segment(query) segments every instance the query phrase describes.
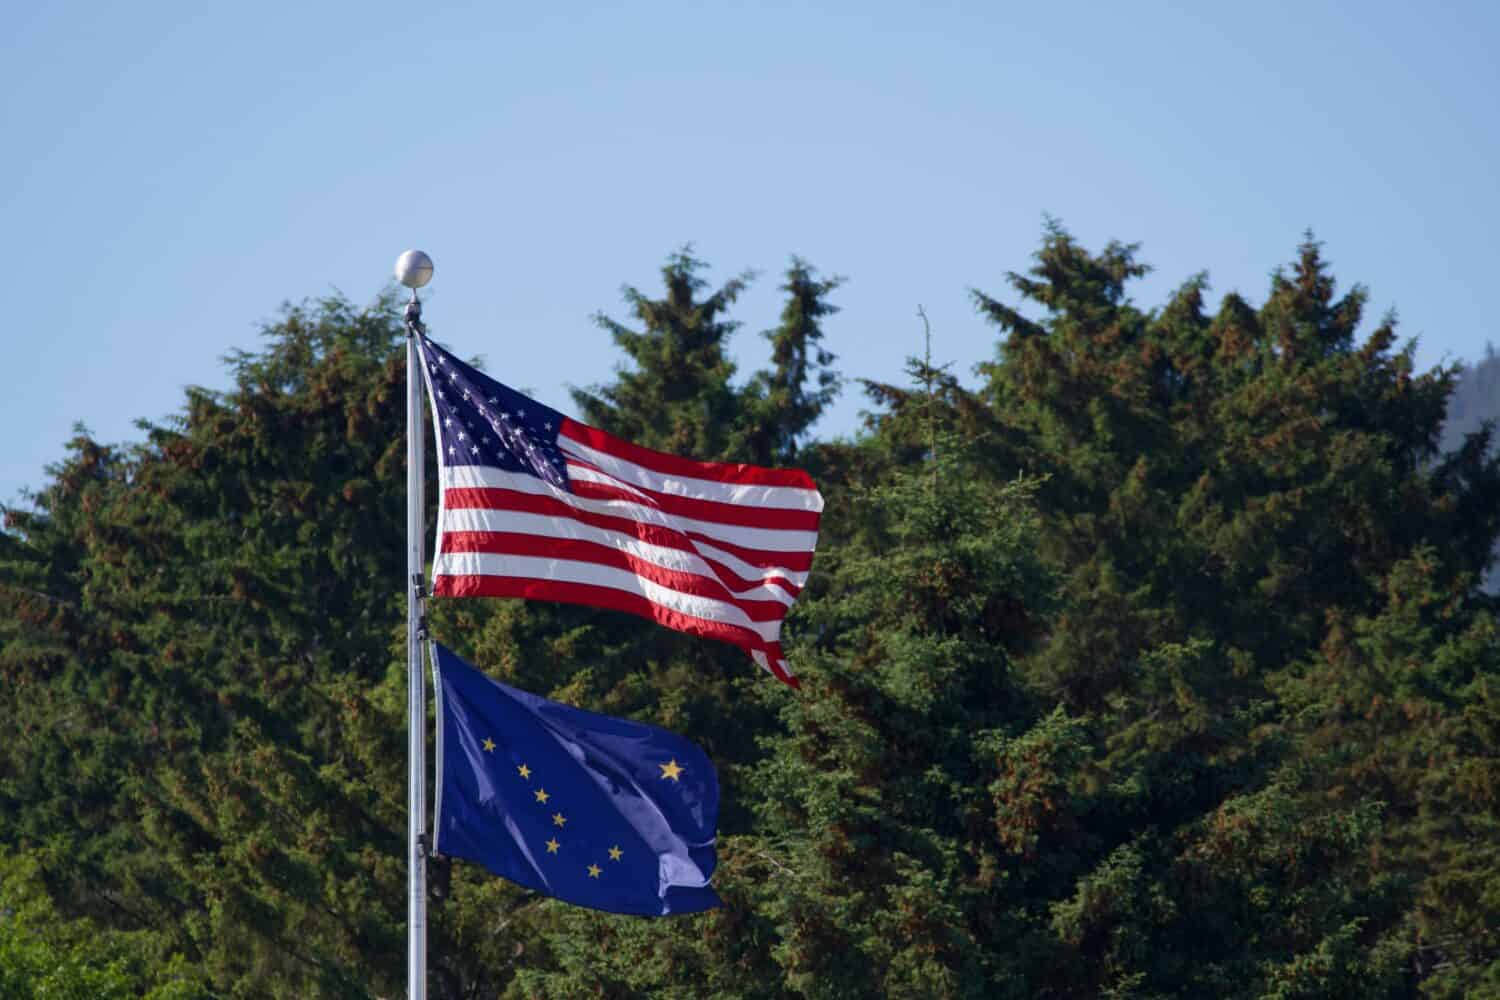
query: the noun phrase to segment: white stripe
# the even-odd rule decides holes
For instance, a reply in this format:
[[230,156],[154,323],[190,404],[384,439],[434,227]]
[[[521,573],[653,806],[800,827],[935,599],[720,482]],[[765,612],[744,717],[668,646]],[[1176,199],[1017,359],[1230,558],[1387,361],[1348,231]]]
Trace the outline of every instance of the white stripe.
[[657,472],[635,463],[596,449],[572,437],[561,435],[558,439],[559,446],[565,453],[582,459],[623,480],[656,492],[746,506],[793,510],[822,511],[823,500],[818,490],[796,487],[735,484]]
[[568,475],[570,480],[589,482],[616,488],[639,497],[643,502],[654,503],[654,498],[625,482],[605,473],[570,462],[568,466]]
[[817,532],[746,527],[688,518],[665,512],[655,507],[626,500],[598,500],[580,497],[556,488],[529,474],[508,472],[491,466],[461,466],[446,466],[442,470],[443,488],[480,486],[509,489],[534,495],[555,498],[576,509],[608,516],[620,517],[681,532],[697,532],[717,540],[765,552],[769,555],[782,552],[810,552],[815,548]]
[[654,604],[695,618],[737,626],[752,632],[770,643],[779,640],[781,621],[755,622],[739,607],[729,602],[683,593],[640,577],[628,571],[579,561],[481,553],[447,553],[434,559],[434,576],[486,576],[590,584],[640,596]]
[[[762,585],[738,591],[736,583],[720,578],[706,561],[694,553],[648,543],[631,536],[571,520],[524,512],[486,509],[453,509],[446,512],[445,532],[504,532],[551,538],[563,538],[596,543],[631,555],[660,568],[685,573],[719,583],[739,599],[775,601],[790,607],[795,598],[781,587]],[[749,579],[757,579],[760,575],[754,573]]]

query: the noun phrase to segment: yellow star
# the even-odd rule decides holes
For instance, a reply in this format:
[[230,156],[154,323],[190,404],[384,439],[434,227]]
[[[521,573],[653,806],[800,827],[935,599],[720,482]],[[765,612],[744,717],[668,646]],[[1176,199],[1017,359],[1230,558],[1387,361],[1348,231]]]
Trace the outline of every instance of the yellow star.
[[662,778],[673,780],[674,782],[679,780],[679,775],[686,770],[677,763],[674,759],[666,764],[658,765],[662,771]]
[[623,852],[617,845],[610,848],[608,852],[609,856],[612,861],[618,861],[621,859]]
[[493,740],[489,738],[484,738],[482,745],[485,752],[493,752],[496,746]]
[[557,853],[560,845],[554,838],[546,842],[545,845],[548,853],[555,854]]
[[559,812],[559,813],[553,815],[552,819],[555,825],[559,827],[563,827],[567,821],[565,816]]
[[599,878],[602,871],[597,865],[591,864],[587,870],[590,878]]
[[545,804],[551,796],[544,789],[540,789],[533,793],[537,802]]
[[518,772],[523,779],[529,779],[531,772],[528,766],[523,763],[523,764],[518,767]]

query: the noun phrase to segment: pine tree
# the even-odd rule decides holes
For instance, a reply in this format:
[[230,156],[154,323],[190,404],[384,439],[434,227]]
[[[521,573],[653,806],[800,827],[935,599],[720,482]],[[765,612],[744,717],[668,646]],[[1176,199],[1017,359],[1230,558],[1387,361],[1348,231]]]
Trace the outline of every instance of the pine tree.
[[612,384],[589,391],[575,390],[574,397],[585,422],[647,447],[706,460],[725,460],[740,415],[739,398],[730,383],[736,370],[725,349],[727,340],[740,325],[725,316],[753,276],[746,271],[704,297],[699,296],[709,285],[701,275],[707,266],[686,248],[671,256],[661,271],[666,297],[654,300],[629,285],[622,291],[635,320],[644,328],[637,331],[601,313],[595,319],[633,363],[633,368],[621,368]]
[[[1443,460],[1436,445],[1454,370],[1415,373],[1411,344],[1397,350],[1393,317],[1359,340],[1365,290],[1339,297],[1317,244],[1308,237],[1259,310],[1230,294],[1212,319],[1204,311],[1205,278],[1194,277],[1158,312],[1142,312],[1126,297],[1126,281],[1145,272],[1132,247],[1112,245],[1096,258],[1053,225],[1029,276],[1011,275],[1012,286],[1045,312],[1038,320],[979,293],[975,301],[1008,334],[986,388],[1011,454],[1024,470],[1045,475],[1043,547],[1067,573],[1065,606],[1044,649],[1025,663],[1026,675],[1089,719],[1100,781],[1133,793],[1093,813],[1089,826],[1105,853],[1054,919],[1098,989],[1153,994],[1403,995],[1413,943],[1402,928],[1431,867],[1371,865],[1368,852],[1400,844],[1410,820],[1380,787],[1351,780],[1367,737],[1345,728],[1302,729],[1332,707],[1306,693],[1300,665],[1328,655],[1342,622],[1380,619],[1400,600],[1392,584],[1418,559],[1437,593],[1466,594],[1493,543],[1500,498],[1482,440]],[[1350,686],[1341,669],[1314,671],[1329,692]],[[1350,793],[1328,799],[1324,781]]]
[[216,992],[357,996],[390,988],[401,979],[403,777],[402,676],[392,671],[400,620],[400,525],[404,522],[401,331],[388,302],[364,313],[334,299],[294,310],[267,331],[268,349],[231,358],[234,386],[227,394],[192,388],[182,414],[162,425],[144,425],[145,442],[121,448],[103,446],[81,433],[30,511],[11,510],[0,578],[4,726],[18,735],[0,776],[0,842],[41,853],[43,877],[72,915],[120,928],[153,931],[205,973]]
[[839,376],[832,366],[836,357],[823,346],[822,319],[839,311],[827,299],[843,283],[841,278],[818,279],[815,269],[799,258],[793,257],[781,289],[787,295],[779,325],[763,334],[772,346],[772,369],[757,373],[744,393],[748,398],[744,451],[752,463],[769,466],[792,464],[797,460],[799,442],[839,392]]

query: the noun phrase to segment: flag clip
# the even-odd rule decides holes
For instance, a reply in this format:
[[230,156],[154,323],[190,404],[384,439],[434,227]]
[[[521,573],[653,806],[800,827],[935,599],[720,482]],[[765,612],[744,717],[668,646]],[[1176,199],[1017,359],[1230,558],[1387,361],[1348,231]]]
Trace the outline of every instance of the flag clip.
[[426,329],[422,321],[421,303],[417,296],[415,289],[413,289],[412,296],[405,308],[403,319],[407,330],[408,338],[418,335],[425,335]]
[[414,595],[420,599],[428,597],[426,590],[422,574],[418,573],[412,575],[412,585]]

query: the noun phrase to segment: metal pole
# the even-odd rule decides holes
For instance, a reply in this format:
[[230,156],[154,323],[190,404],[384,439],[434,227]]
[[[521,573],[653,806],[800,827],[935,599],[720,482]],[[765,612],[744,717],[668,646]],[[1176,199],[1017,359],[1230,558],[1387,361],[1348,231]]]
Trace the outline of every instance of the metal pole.
[[408,1000],[426,1000],[426,913],[425,730],[426,708],[422,656],[426,630],[424,607],[424,445],[421,412],[422,397],[420,359],[416,337],[426,331],[422,324],[420,301],[414,287],[404,315],[407,332],[407,549],[409,708],[409,811]]

